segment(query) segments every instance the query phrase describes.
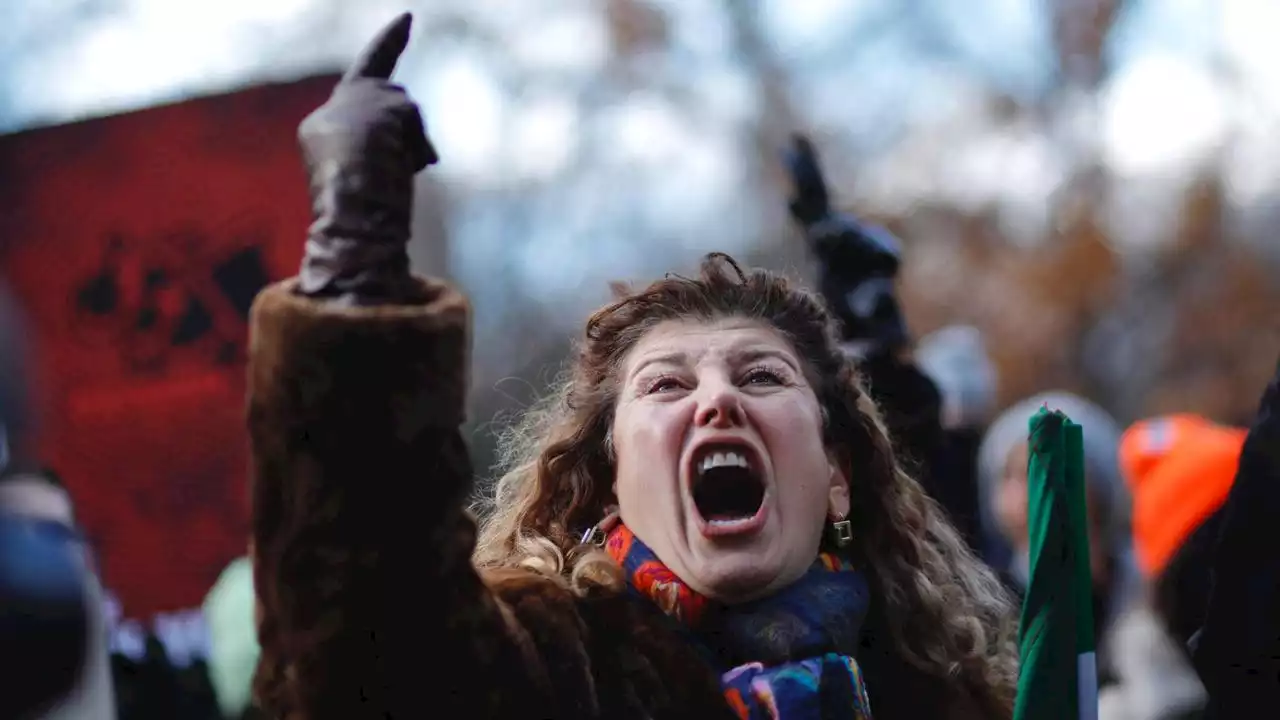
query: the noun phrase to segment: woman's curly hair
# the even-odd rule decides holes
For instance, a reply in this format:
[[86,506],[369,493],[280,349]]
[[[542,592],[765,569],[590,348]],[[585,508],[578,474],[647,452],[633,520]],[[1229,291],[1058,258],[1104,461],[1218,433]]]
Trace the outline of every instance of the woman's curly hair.
[[717,253],[706,256],[696,279],[670,275],[633,294],[616,287],[617,300],[590,317],[569,374],[557,390],[504,433],[500,462],[501,475],[489,495],[476,501],[482,524],[474,560],[481,566],[521,565],[565,580],[579,593],[622,585],[620,570],[602,551],[580,545],[579,538],[615,504],[610,434],[618,388],[617,373],[628,353],[645,334],[663,321],[752,318],[784,334],[804,362],[826,419],[825,443],[854,466],[850,519],[858,530],[847,552],[851,560],[866,569],[878,609],[869,616],[867,633],[890,639],[891,650],[912,672],[929,676],[980,705],[991,717],[1011,716],[1017,673],[1012,606],[1000,582],[972,553],[939,507],[900,466],[878,409],[865,392],[852,362],[840,351],[833,318],[817,296],[796,287],[779,275],[759,270],[745,273],[731,257]]

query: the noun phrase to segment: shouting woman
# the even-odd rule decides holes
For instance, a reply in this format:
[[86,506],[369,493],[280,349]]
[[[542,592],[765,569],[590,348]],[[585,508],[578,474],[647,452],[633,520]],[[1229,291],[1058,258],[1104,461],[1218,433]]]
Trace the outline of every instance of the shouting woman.
[[746,272],[725,255],[709,255],[696,278],[669,277],[615,301],[588,318],[568,380],[510,437],[507,468],[478,525],[466,508],[473,475],[460,428],[467,388],[468,305],[457,289],[410,275],[406,253],[414,174],[437,160],[415,105],[388,79],[410,33],[407,14],[385,29],[300,131],[316,209],[301,274],[261,293],[252,317],[249,423],[254,456],[254,566],[262,657],[255,686],[258,702],[271,718],[396,718],[1002,718],[1010,716],[1016,672],[1009,603],[997,579],[976,560],[937,507],[900,466],[884,424],[835,338],[835,321],[816,297],[767,272]]

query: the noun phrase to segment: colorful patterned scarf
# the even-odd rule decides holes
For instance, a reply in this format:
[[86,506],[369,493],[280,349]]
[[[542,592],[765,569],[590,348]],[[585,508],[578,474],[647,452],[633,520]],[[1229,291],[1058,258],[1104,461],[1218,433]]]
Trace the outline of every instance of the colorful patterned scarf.
[[609,533],[604,548],[623,568],[634,590],[674,619],[722,672],[721,681],[728,702],[742,720],[872,720],[868,700],[858,664],[848,653],[854,651],[870,594],[864,577],[845,561],[828,553],[821,554],[811,570],[790,586],[770,597],[737,605],[716,605],[687,586],[621,523]]

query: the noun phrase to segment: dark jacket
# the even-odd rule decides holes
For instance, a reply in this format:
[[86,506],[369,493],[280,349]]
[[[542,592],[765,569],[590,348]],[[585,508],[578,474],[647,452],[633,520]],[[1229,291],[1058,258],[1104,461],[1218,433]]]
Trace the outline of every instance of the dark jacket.
[[1193,642],[1194,663],[1209,695],[1209,710],[1205,716],[1217,720],[1272,716],[1280,706],[1280,496],[1280,365],[1266,390],[1242,450],[1235,480],[1222,512],[1221,533],[1212,558],[1212,588],[1202,630]]

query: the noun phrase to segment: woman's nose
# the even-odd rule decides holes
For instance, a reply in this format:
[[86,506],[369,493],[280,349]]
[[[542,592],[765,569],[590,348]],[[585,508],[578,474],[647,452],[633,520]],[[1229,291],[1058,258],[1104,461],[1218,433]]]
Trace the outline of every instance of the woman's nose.
[[738,394],[733,386],[718,386],[709,390],[700,404],[695,417],[696,424],[700,427],[709,427],[719,429],[737,427],[745,424],[745,414]]

